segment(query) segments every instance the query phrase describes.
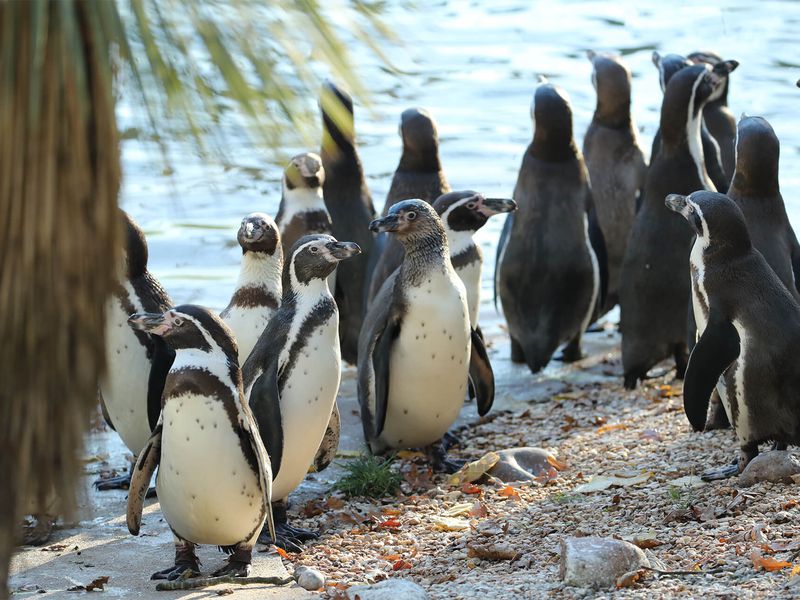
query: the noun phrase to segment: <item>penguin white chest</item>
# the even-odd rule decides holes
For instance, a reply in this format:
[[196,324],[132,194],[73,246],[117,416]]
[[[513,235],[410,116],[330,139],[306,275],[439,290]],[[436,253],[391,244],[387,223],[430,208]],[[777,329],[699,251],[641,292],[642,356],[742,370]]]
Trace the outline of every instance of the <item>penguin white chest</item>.
[[730,398],[729,403],[735,403],[737,408],[735,421],[733,424],[738,440],[743,444],[749,441],[751,433],[749,409],[746,402],[745,373],[748,349],[748,333],[744,326],[738,320],[733,320],[733,324],[739,336],[740,346],[739,356],[723,375],[720,380],[725,379]]
[[267,325],[275,310],[267,306],[253,307],[247,307],[233,306],[223,319],[233,332],[237,341],[240,365],[244,363]]
[[231,545],[248,540],[261,529],[266,515],[263,505],[263,496],[257,472],[245,457],[240,439],[234,431],[228,411],[219,398],[190,393],[168,399],[163,411],[163,426],[161,458],[157,479],[157,493],[163,515],[171,527],[180,537],[198,544]]
[[[147,357],[147,350],[141,343],[127,322],[130,315],[118,298],[114,295],[107,304],[105,335],[106,343],[107,372],[100,382],[100,388],[105,406],[114,427],[129,450],[137,455],[148,441],[151,432],[148,418],[147,403],[148,384],[151,362]],[[125,285],[129,301],[136,311],[143,310],[131,286]]]
[[704,244],[698,236],[694,243],[690,255],[690,264],[692,291],[692,304],[697,330],[700,335],[703,332],[707,323],[708,313],[708,295],[704,285],[705,267],[703,257]]
[[313,460],[329,422],[340,384],[341,358],[338,334],[338,314],[334,312],[332,316],[313,330],[295,357],[288,357],[294,363],[283,367],[291,369],[281,392],[280,407],[283,435],[283,449],[280,467],[274,478],[272,491],[274,500],[284,499],[303,481]]
[[473,329],[477,326],[480,307],[481,283],[481,261],[474,261],[456,270],[456,272],[464,285],[466,291],[470,324]]
[[464,285],[452,269],[430,273],[418,286],[409,288],[406,294],[406,310],[398,338],[393,344],[390,357],[388,401],[385,425],[380,439],[389,446],[397,448],[426,446],[439,440],[455,421],[463,404],[466,391],[471,345],[468,307]]

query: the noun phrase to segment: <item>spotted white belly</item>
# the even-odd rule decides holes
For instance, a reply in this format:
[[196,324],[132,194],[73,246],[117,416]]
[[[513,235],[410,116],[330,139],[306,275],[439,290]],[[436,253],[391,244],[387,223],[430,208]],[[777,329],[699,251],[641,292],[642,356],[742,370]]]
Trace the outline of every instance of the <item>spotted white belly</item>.
[[740,351],[739,356],[729,369],[735,369],[733,376],[735,389],[734,396],[731,400],[736,402],[738,410],[735,426],[737,437],[741,444],[749,441],[751,432],[749,425],[750,416],[748,407],[745,402],[744,373],[747,358],[748,346],[748,337],[747,332],[740,322],[734,319],[733,324],[736,329],[740,339]]
[[198,544],[233,545],[248,540],[261,529],[265,516],[258,474],[254,472],[244,456],[239,437],[234,432],[222,402],[214,398],[189,393],[170,398],[163,410],[163,426],[161,458],[157,479],[157,493],[163,515],[171,527],[180,537]]
[[238,348],[239,364],[243,365],[267,325],[275,310],[269,307],[247,307],[233,306],[223,319],[233,332],[237,342]]
[[315,330],[309,338],[306,346],[302,349],[283,389],[280,400],[283,434],[283,449],[281,463],[272,488],[273,501],[286,498],[304,479],[319,447],[330,419],[340,382],[341,358],[338,334],[338,314],[335,313],[331,318]]
[[[151,432],[147,412],[147,392],[151,363],[147,356],[147,350],[139,341],[127,322],[129,315],[118,298],[114,295],[107,304],[105,335],[106,344],[107,372],[100,382],[100,389],[106,409],[113,425],[123,442],[131,452],[137,455],[148,441]],[[131,287],[127,287],[129,298],[137,312],[142,310]]]
[[390,358],[389,393],[385,424],[380,440],[390,447],[401,448],[426,446],[439,440],[455,421],[463,404],[466,391],[471,346],[468,309],[464,285],[452,269],[429,276],[419,287],[410,288],[406,296],[407,307],[398,338],[393,345]]
[[473,329],[477,327],[480,307],[481,281],[481,261],[475,261],[462,268],[455,270],[464,285],[466,290],[470,323]]
[[702,304],[709,306],[708,296],[704,284],[704,269],[703,254],[704,246],[699,236],[695,241],[690,254],[690,263],[693,269],[692,276],[692,303],[696,326],[699,335],[702,335],[707,323],[707,316],[702,308]]

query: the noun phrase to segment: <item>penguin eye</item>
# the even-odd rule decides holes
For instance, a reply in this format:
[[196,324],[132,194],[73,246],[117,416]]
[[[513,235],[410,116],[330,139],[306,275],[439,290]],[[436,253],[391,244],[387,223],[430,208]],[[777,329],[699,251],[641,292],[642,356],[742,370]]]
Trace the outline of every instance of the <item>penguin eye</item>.
[[406,213],[406,218],[410,221],[411,221],[415,220],[417,215],[416,212],[412,211],[410,211]]
[[466,205],[468,209],[472,210],[476,208],[477,204],[477,203],[473,201],[474,202],[470,202]]
[[182,325],[184,321],[183,320],[183,319],[179,317],[175,317],[173,320],[173,325],[178,327]]
[[319,248],[316,246],[311,246],[310,248],[310,252],[315,254],[319,252]]

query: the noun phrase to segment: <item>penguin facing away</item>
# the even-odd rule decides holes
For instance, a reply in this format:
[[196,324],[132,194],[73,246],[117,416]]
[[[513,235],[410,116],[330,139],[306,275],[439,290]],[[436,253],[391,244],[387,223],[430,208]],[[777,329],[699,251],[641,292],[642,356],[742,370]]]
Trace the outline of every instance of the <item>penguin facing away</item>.
[[608,289],[605,302],[599,313],[605,313],[617,304],[620,273],[628,238],[634,221],[638,197],[643,190],[647,168],[630,111],[631,97],[631,73],[618,57],[589,51],[587,55],[593,66],[592,80],[597,93],[597,104],[592,121],[584,137],[583,152],[591,183],[592,194],[599,224],[605,238],[608,268]]
[[761,253],[752,246],[743,213],[734,202],[724,195],[710,192],[695,192],[688,196],[670,194],[665,201],[669,209],[683,215],[696,235],[701,251],[696,255],[701,276],[698,283],[700,296],[707,309],[707,323],[689,361],[684,382],[684,411],[694,430],[703,430],[711,392],[716,388],[731,419],[740,447],[738,464],[703,476],[710,479],[733,475],[741,471],[758,452],[758,444],[773,440],[780,449],[800,442],[800,374],[796,364],[800,346],[800,305],[769,266]]
[[[451,190],[443,172],[439,156],[438,135],[436,125],[431,115],[425,109],[411,108],[402,112],[399,130],[403,146],[401,158],[392,180],[382,213],[385,217],[392,205],[401,200],[418,198],[432,203],[440,196]],[[372,302],[386,278],[402,263],[403,252],[402,245],[389,234],[384,233],[377,236],[376,243],[375,263],[370,282],[368,303]]]
[[571,106],[565,92],[552,84],[544,83],[537,88],[531,110],[534,126],[534,136],[524,155],[513,196],[518,205],[518,210],[507,218],[498,248],[496,287],[508,323],[512,362],[525,362],[533,373],[545,367],[558,347],[567,343],[562,360],[573,361],[582,358],[581,337],[591,321],[601,294],[601,266],[590,236],[589,212],[593,209],[586,168],[573,139]]
[[722,83],[722,78],[706,64],[683,68],[669,80],[662,105],[660,125],[661,133],[660,150],[650,165],[647,177],[644,198],[633,227],[622,267],[620,294],[622,339],[622,358],[626,388],[632,389],[656,363],[670,356],[675,358],[678,377],[682,377],[688,359],[687,344],[687,325],[690,321],[689,308],[691,293],[690,277],[687,268],[692,238],[692,233],[675,220],[662,201],[670,193],[688,193],[700,189],[714,189],[706,171],[700,137],[703,104]]
[[[339,242],[331,236],[317,234],[299,239],[290,251],[283,272],[283,300],[243,367],[244,390],[271,458],[276,534],[262,532],[261,541],[297,551],[301,542],[318,537],[313,532],[289,526],[286,516],[287,497],[304,479],[324,438],[329,423],[338,425],[338,419],[332,418],[340,381],[341,359],[338,332],[338,310],[325,280],[341,261],[352,258],[360,252],[358,245],[351,242]],[[338,442],[338,429],[333,433]]]
[[249,215],[243,219],[237,235],[237,239],[242,250],[240,271],[235,290],[229,304],[220,314],[223,321],[231,328],[237,341],[240,361],[244,362],[278,306],[281,298],[281,275],[283,259],[280,236],[276,224],[271,217],[264,213],[256,212]]
[[[112,297],[108,300],[106,310],[106,372],[100,381],[99,389],[104,414],[110,426],[115,429],[128,449],[137,456],[147,442],[160,414],[162,393],[165,381],[175,354],[161,338],[142,331],[134,331],[127,324],[128,317],[137,311],[163,312],[172,306],[172,301],[160,284],[147,269],[148,249],[143,231],[125,211],[120,210],[126,234],[125,264]],[[130,474],[95,482],[97,490],[127,489],[130,482]]]
[[132,535],[139,535],[144,496],[152,474],[158,466],[156,487],[161,510],[175,537],[175,565],[152,574],[152,579],[176,579],[188,570],[199,572],[199,562],[195,553],[195,544],[217,545],[229,555],[228,562],[213,574],[243,576],[249,574],[253,547],[265,521],[274,530],[270,506],[272,477],[270,462],[255,421],[244,399],[236,342],[229,328],[209,310],[194,305],[183,305],[162,313],[136,313],[129,318],[132,327],[161,337],[176,354],[164,387],[164,406],[158,424],[136,463],[128,499],[127,524]]
[[371,228],[377,232],[390,232],[397,236],[405,250],[403,264],[384,283],[366,315],[360,339],[358,373],[358,393],[365,438],[371,451],[376,454],[388,448],[429,447],[434,469],[452,472],[461,465],[446,457],[445,450],[439,442],[455,421],[463,404],[468,377],[475,391],[479,415],[485,415],[490,408],[494,397],[493,373],[482,340],[470,326],[466,291],[451,263],[447,239],[441,219],[426,201],[415,199],[395,203],[385,217],[373,221]]
[[343,263],[337,270],[336,288],[333,292],[339,311],[339,323],[342,357],[347,363],[356,364],[359,333],[364,314],[371,272],[374,237],[368,226],[376,213],[364,177],[363,169],[355,145],[355,135],[353,103],[349,95],[332,83],[327,83],[323,88],[320,100],[323,124],[323,139],[320,153],[325,173],[323,189],[325,203],[332,220],[332,233],[337,239],[352,240],[361,248],[361,254]]

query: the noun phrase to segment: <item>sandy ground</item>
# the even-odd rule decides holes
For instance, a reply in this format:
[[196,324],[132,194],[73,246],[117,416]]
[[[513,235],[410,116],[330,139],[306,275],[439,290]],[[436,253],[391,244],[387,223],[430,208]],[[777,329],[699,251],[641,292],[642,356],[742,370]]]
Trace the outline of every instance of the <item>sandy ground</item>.
[[[735,446],[731,432],[692,433],[682,412],[680,388],[668,374],[631,393],[622,390],[617,334],[608,331],[590,334],[586,341],[587,358],[574,366],[554,363],[536,377],[508,360],[508,348],[498,321],[484,326],[498,383],[496,403],[490,416],[479,421],[473,402],[465,405],[460,420],[462,443],[453,453],[473,461],[488,451],[517,446],[539,446],[552,452],[563,464],[536,482],[506,488],[491,482],[465,487],[448,485],[443,476],[430,474],[424,459],[405,452],[395,463],[406,479],[398,496],[376,500],[344,499],[330,490],[342,474],[342,466],[362,445],[353,369],[345,371],[339,398],[344,426],[339,458],[326,472],[310,475],[293,497],[292,522],[319,530],[323,534],[301,554],[282,558],[270,551],[255,554],[253,576],[285,575],[300,563],[320,569],[330,578],[323,596],[338,598],[349,585],[403,576],[421,584],[433,598],[479,598],[505,596],[518,598],[669,597],[758,598],[799,597],[800,587],[789,574],[800,550],[800,533],[795,533],[798,487],[764,483],[739,491],[734,480],[692,487],[686,478],[733,459]],[[151,598],[157,594],[148,574],[171,563],[172,539],[153,499],[146,507],[141,537],[130,536],[125,528],[125,492],[97,492],[86,486],[80,523],[60,527],[46,548],[23,548],[13,561],[11,588],[16,596],[64,597],[66,588],[108,575],[107,593],[120,597]],[[564,587],[558,576],[560,539],[580,535],[614,536],[640,543],[658,569],[713,571],[709,574],[673,577],[646,574],[629,588],[606,593]],[[124,468],[124,454],[113,431],[92,433],[87,445],[87,485],[107,457],[112,467]],[[318,597],[293,585],[284,587],[222,585],[241,598],[291,598]],[[594,477],[613,477],[626,485],[585,493],[578,490]],[[225,558],[214,548],[201,549],[204,572],[214,570]],[[217,596],[218,588],[201,591],[159,593],[157,597],[196,598]],[[755,568],[761,557],[774,572]]]

